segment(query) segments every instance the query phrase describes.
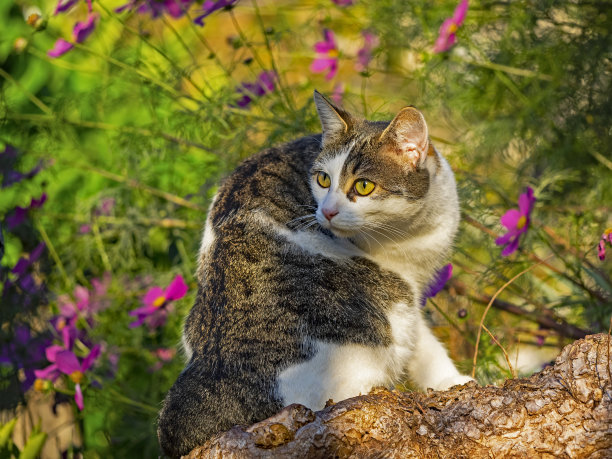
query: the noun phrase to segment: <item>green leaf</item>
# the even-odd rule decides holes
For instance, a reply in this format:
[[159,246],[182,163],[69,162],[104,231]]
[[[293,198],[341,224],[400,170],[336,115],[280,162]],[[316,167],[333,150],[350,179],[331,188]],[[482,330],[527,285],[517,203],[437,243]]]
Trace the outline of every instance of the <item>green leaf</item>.
[[40,453],[45,443],[47,438],[47,434],[43,432],[39,432],[37,433],[32,433],[29,438],[20,455],[19,454],[19,459],[34,459],[40,456]]
[[11,437],[13,431],[17,422],[17,417],[4,424],[0,429],[0,448],[5,448],[7,445]]

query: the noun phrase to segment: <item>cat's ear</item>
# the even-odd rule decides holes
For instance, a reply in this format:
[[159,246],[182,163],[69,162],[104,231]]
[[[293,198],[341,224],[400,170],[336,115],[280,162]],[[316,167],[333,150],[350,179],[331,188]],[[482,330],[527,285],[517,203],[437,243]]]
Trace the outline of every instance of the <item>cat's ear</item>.
[[314,100],[319,117],[321,122],[323,135],[323,142],[325,143],[346,133],[352,124],[351,117],[348,113],[332,104],[330,101],[316,90],[314,92]]
[[420,166],[424,163],[429,151],[429,145],[428,128],[424,117],[421,112],[412,106],[407,106],[400,111],[381,135],[380,139],[384,144],[388,145],[393,152],[399,156],[401,160],[407,162],[412,168],[416,168]]

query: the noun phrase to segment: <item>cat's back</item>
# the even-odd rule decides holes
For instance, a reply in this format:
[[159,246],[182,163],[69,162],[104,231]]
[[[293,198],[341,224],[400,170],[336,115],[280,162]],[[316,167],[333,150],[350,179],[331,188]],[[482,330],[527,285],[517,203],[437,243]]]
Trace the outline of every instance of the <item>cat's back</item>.
[[280,146],[267,149],[245,160],[228,176],[220,187],[209,213],[210,226],[218,228],[231,220],[251,219],[254,213],[262,213],[279,223],[286,224],[297,217],[308,213],[308,206],[315,205],[309,187],[310,169],[314,160],[321,151],[321,135],[304,137]]

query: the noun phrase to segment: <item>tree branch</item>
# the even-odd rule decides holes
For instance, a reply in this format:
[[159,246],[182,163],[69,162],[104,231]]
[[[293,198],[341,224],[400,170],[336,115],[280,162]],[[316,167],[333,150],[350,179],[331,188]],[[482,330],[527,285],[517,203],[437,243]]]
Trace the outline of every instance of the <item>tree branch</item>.
[[315,458],[322,457],[385,457],[418,458],[443,457],[465,458],[490,457],[612,457],[612,390],[610,366],[610,336],[605,334],[589,335],[564,348],[554,365],[528,378],[507,380],[501,387],[493,386],[480,387],[474,382],[441,392],[430,390],[426,393],[390,391],[386,389],[374,389],[369,394],[330,404],[316,413],[301,405],[290,405],[268,419],[248,427],[237,426],[215,437],[189,454],[188,458],[251,457]]

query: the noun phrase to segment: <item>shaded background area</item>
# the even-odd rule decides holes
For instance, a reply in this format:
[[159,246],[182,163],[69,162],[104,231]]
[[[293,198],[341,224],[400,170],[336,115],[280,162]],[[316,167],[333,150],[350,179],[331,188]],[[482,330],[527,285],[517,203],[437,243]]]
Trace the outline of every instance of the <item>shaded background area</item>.
[[[311,96],[315,87],[355,114],[378,120],[390,119],[402,106],[413,104],[425,113],[435,146],[448,158],[457,176],[464,217],[446,288],[430,299],[423,310],[463,371],[474,371],[480,383],[493,383],[540,367],[565,344],[588,331],[608,331],[612,309],[612,291],[610,258],[612,217],[612,119],[611,115],[612,27],[608,2],[484,1],[460,2],[333,0],[290,1],[94,0],[90,8],[86,0],[31,0],[0,3],[0,142],[1,294],[0,362],[2,423],[0,448],[44,450],[43,457],[67,455],[150,457],[160,454],[155,435],[155,418],[161,399],[183,366],[178,344],[182,319],[192,304],[196,289],[194,271],[201,230],[216,184],[242,160],[263,148],[320,130]],[[518,249],[505,257],[494,239],[507,232],[499,219],[514,207],[529,186],[537,198],[521,231]],[[74,44],[61,56],[48,55],[60,38]],[[188,290],[173,298],[168,287],[181,278]],[[10,419],[22,416],[10,442]],[[142,325],[134,325],[138,308],[145,308]],[[505,285],[495,302],[490,299]]]

